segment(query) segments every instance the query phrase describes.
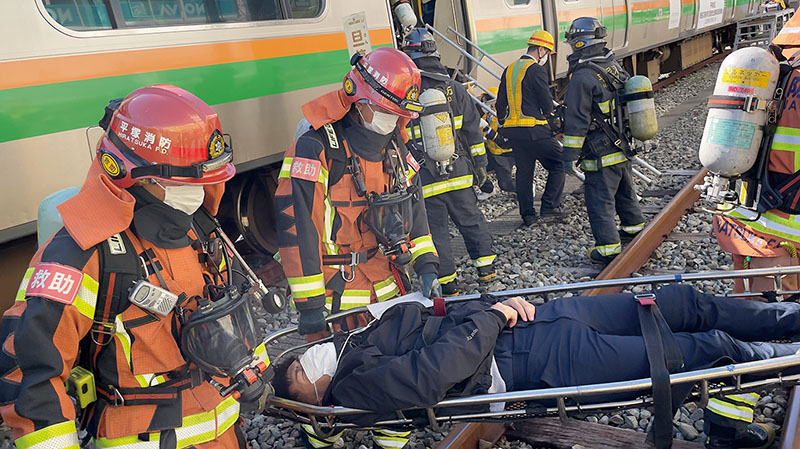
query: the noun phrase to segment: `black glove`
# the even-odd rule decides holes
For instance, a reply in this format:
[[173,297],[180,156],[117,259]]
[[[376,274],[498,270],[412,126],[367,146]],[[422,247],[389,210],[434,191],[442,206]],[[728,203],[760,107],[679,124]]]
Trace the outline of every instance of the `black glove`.
[[441,297],[441,287],[438,281],[436,272],[429,272],[419,275],[420,281],[422,285],[422,294],[428,298]]
[[327,324],[325,320],[324,306],[320,308],[300,311],[300,316],[298,322],[298,330],[299,334],[304,335],[316,333],[327,329]]
[[479,187],[485,184],[488,178],[488,174],[485,167],[475,167],[474,171],[475,179],[475,185]]

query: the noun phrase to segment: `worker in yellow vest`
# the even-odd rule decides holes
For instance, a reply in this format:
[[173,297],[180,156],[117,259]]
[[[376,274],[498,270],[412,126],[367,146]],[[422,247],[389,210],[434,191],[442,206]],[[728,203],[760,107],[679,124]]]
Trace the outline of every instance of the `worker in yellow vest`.
[[505,69],[500,82],[496,105],[498,120],[501,125],[501,132],[511,143],[517,167],[516,186],[521,216],[526,227],[537,221],[538,217],[534,208],[532,185],[536,160],[540,162],[549,173],[541,202],[540,216],[545,217],[559,217],[563,215],[561,206],[565,177],[561,145],[557,142],[546,118],[553,109],[553,101],[549,86],[549,76],[545,67],[550,54],[554,53],[554,38],[548,31],[538,30],[529,38],[527,52]]

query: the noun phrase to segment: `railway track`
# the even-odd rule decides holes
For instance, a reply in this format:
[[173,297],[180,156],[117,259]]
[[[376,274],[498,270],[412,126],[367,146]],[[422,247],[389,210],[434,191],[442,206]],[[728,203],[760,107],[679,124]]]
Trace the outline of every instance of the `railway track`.
[[[490,447],[504,436],[510,439],[519,440],[532,444],[534,448],[611,447],[609,443],[614,442],[614,447],[655,447],[646,441],[644,433],[573,419],[540,418],[513,424],[511,428],[502,423],[465,423],[456,425],[435,448],[440,449],[470,449]],[[701,168],[678,192],[660,192],[667,194],[674,193],[673,197],[650,221],[647,226],[623,251],[618,257],[594,278],[598,280],[630,277],[641,270],[655,250],[666,240],[689,240],[709,238],[708,234],[673,232],[676,226],[687,213],[691,212],[700,195],[693,186],[701,184],[707,171]],[[800,387],[793,386],[787,406],[780,441],[777,446],[781,449],[800,449]],[[654,85],[655,92],[686,76],[723,59],[730,52],[723,52]],[[607,287],[585,290],[582,294],[588,296],[620,292],[623,287]],[[674,439],[672,448],[703,448],[702,444]],[[675,174],[689,175],[690,171]]]

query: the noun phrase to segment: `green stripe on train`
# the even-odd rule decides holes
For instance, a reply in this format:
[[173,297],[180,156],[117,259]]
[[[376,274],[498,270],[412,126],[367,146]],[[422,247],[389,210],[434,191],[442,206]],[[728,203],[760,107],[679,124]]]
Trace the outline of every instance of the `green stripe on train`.
[[159,83],[173,84],[186,89],[212,105],[237,101],[341,82],[349,66],[348,50],[343,49],[315,54],[299,55],[199,67],[67,82],[11,89],[0,90],[0,142],[4,142],[58,132],[95,126],[100,118],[109,99],[122,97],[142,86]]

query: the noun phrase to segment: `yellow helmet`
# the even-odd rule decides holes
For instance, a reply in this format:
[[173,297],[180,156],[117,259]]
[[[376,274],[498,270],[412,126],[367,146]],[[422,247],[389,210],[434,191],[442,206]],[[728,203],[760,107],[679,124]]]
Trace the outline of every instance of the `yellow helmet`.
[[554,46],[554,39],[552,35],[548,32],[544,30],[538,30],[532,34],[528,41],[528,45],[534,45],[543,47],[549,50],[553,53],[555,53]]

